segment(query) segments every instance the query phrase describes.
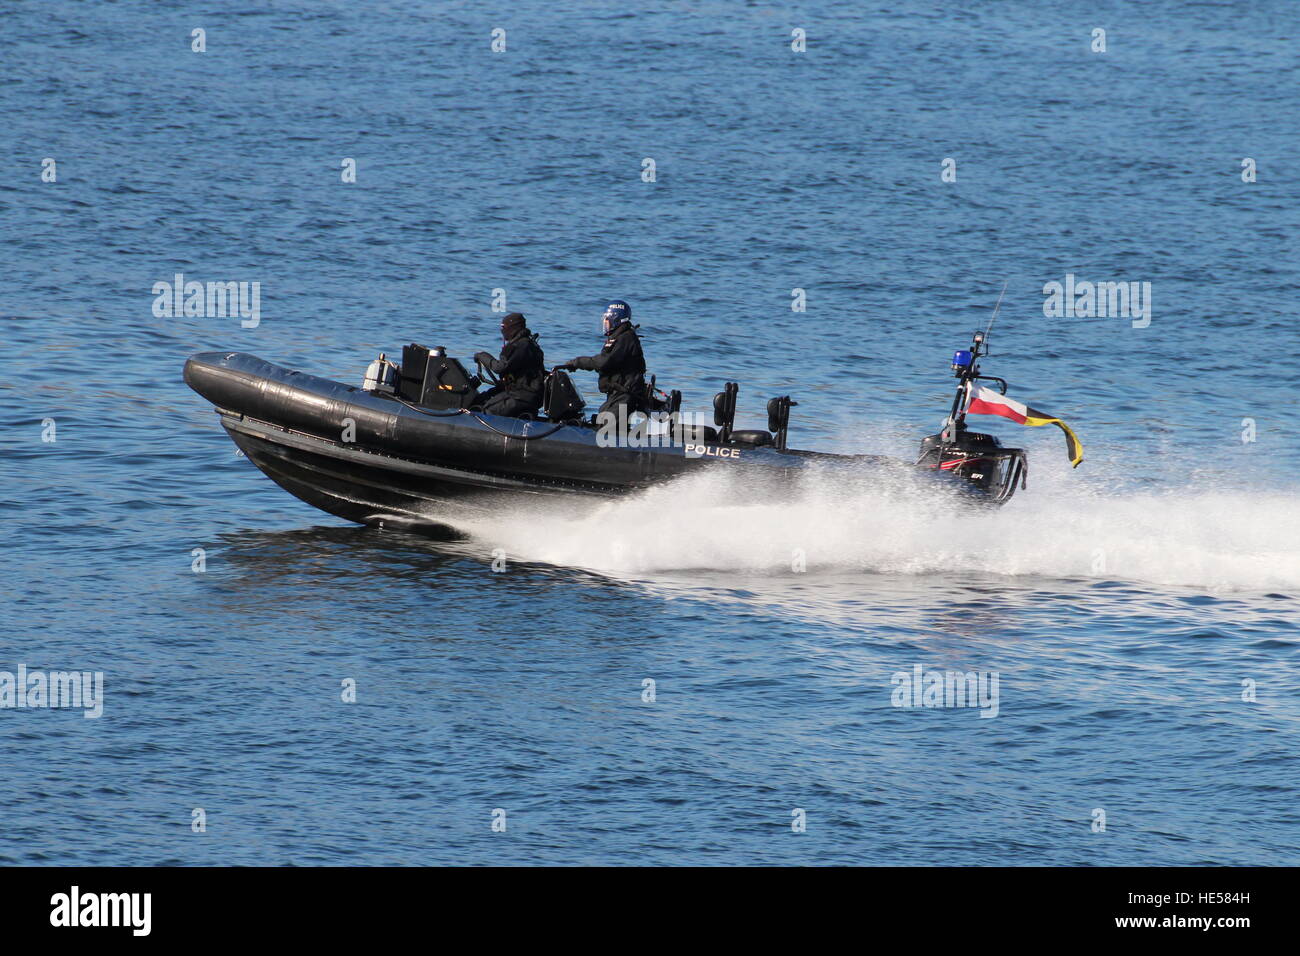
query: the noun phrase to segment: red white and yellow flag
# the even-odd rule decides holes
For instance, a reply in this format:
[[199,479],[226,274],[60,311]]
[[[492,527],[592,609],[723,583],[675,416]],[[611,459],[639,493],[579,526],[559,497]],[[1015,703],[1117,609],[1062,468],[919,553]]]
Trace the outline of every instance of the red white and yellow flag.
[[1064,432],[1071,464],[1076,468],[1083,459],[1081,444],[1072,430],[1059,418],[1037,411],[994,390],[982,386],[972,389],[965,412],[969,414],[997,415],[1027,426],[1056,425]]

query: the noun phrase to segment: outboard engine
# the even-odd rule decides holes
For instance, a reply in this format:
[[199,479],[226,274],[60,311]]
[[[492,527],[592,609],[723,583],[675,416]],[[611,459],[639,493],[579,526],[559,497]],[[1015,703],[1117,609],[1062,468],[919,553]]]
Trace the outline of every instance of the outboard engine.
[[965,417],[972,384],[979,380],[997,381],[1004,395],[1008,386],[1004,379],[981,374],[977,360],[987,352],[985,332],[975,331],[970,349],[955,351],[951,367],[959,382],[950,413],[941,432],[922,439],[917,465],[943,471],[968,482],[997,502],[1004,502],[1027,483],[1027,454],[1020,448],[1004,448],[994,435],[967,431]]
[[[1019,449],[1004,449],[996,436],[966,431],[963,426],[952,440],[947,440],[942,432],[922,440],[918,464],[930,466],[966,480],[983,491],[991,493],[1000,500],[1005,500],[1015,491],[1014,478],[1019,478],[1022,485],[1027,474],[1024,452]],[[1009,480],[1012,486],[1004,496],[1000,493]]]

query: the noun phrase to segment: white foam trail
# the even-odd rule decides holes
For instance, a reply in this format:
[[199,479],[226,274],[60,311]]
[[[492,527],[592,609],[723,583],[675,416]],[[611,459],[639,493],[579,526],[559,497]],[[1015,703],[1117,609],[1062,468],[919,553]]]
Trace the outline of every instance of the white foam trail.
[[611,502],[542,503],[537,499],[452,522],[490,548],[503,548],[512,559],[587,569],[621,576],[696,569],[789,573],[799,550],[804,553],[807,572],[857,570],[877,573],[915,575],[976,572],[1000,575],[1117,580],[1221,590],[1277,590],[1300,593],[1300,495],[1272,492],[1182,491],[1104,495],[1082,492],[1080,482],[1048,475],[1001,510],[960,510],[915,496],[883,493],[822,478],[811,480],[783,498],[757,497],[752,488],[716,473],[695,476]]

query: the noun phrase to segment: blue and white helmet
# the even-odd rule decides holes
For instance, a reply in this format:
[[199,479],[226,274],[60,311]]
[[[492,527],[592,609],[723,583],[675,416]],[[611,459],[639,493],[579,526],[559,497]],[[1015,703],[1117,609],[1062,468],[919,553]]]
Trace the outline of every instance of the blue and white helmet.
[[631,319],[631,308],[624,300],[614,300],[608,304],[603,314],[603,329],[606,334]]

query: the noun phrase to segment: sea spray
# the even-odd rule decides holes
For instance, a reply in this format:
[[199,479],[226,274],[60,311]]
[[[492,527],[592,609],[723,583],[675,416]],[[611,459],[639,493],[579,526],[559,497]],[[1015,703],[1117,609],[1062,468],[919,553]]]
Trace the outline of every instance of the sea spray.
[[1036,490],[999,509],[974,508],[946,500],[933,501],[915,488],[815,475],[786,490],[757,489],[738,477],[716,471],[664,484],[625,498],[595,502],[530,498],[513,506],[456,523],[458,530],[519,560],[625,575],[702,569],[745,572],[806,573],[857,571],[881,574],[934,575],[961,573],[1127,581],[1218,590],[1300,590],[1300,497],[1281,493],[1180,490],[1112,495],[1039,480]]

